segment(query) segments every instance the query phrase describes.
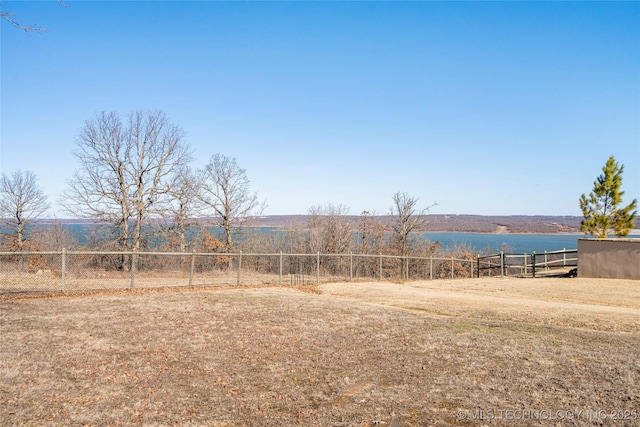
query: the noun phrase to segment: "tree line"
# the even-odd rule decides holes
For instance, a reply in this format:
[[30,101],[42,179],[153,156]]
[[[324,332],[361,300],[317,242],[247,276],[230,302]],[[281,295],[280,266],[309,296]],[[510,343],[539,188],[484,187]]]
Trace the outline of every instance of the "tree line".
[[[85,122],[76,137],[74,155],[78,164],[58,203],[61,209],[72,217],[92,220],[96,224],[89,239],[88,249],[103,250],[159,250],[186,251],[197,250],[227,252],[245,250],[338,253],[388,253],[405,255],[422,248],[409,236],[424,224],[424,214],[432,207],[418,208],[418,199],[400,191],[393,195],[393,222],[389,227],[368,212],[363,212],[356,225],[349,219],[347,206],[328,204],[309,207],[308,222],[303,229],[294,227],[272,236],[249,232],[252,219],[262,214],[266,205],[251,188],[246,172],[235,159],[219,153],[213,155],[202,169],[192,169],[193,152],[185,140],[185,131],[160,111],[135,111],[124,117],[113,111],[100,113]],[[59,224],[43,227],[33,227],[50,207],[48,199],[38,184],[35,172],[18,170],[10,174],[3,174],[0,183],[0,215],[2,219],[2,249],[11,251],[72,249],[76,245],[69,230]],[[211,233],[212,228],[220,229],[220,233]]]
[[[219,153],[211,155],[208,163],[200,169],[192,169],[193,151],[185,139],[185,131],[160,111],[135,111],[124,117],[114,111],[99,113],[84,123],[76,137],[74,155],[78,164],[58,203],[64,212],[75,218],[89,219],[96,223],[86,249],[129,251],[153,250],[223,252],[229,253],[241,250],[259,252],[349,253],[427,256],[439,254],[439,245],[415,238],[415,232],[425,227],[425,215],[433,205],[420,208],[418,199],[405,192],[397,192],[392,196],[391,223],[383,221],[365,210],[354,224],[346,206],[328,203],[310,207],[305,227],[293,226],[281,233],[250,233],[251,220],[262,214],[266,205],[251,188],[246,172],[235,159]],[[33,227],[50,206],[34,172],[18,170],[0,177],[0,250],[9,251],[74,249],[77,245],[70,231],[59,224],[46,227]],[[627,235],[636,218],[636,199],[626,207],[619,207],[624,193],[621,189],[623,167],[610,156],[589,197],[582,195],[580,205],[585,219],[581,225],[581,231],[601,237]],[[457,257],[470,256],[470,251],[459,247]],[[212,228],[221,232],[212,234]]]

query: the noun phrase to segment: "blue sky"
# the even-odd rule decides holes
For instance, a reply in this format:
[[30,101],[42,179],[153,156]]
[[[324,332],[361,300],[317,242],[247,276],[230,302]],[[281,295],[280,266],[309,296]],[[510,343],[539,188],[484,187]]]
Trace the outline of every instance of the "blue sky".
[[355,216],[365,210],[387,214],[395,191],[408,192],[426,206],[436,201],[435,214],[534,215],[580,215],[578,198],[589,191],[610,154],[624,165],[624,203],[640,197],[640,2],[268,2],[66,1],[67,7],[52,1],[3,1],[2,7],[23,23],[48,27],[49,33],[27,34],[2,22],[0,169],[5,174],[18,169],[34,171],[57,213],[55,203],[77,165],[72,154],[79,129],[99,111],[119,111],[123,116],[138,109],[160,109],[184,129],[195,154],[194,168],[204,166],[215,152],[236,158],[261,198],[267,201],[266,214],[304,214],[313,205],[329,203],[346,205]]

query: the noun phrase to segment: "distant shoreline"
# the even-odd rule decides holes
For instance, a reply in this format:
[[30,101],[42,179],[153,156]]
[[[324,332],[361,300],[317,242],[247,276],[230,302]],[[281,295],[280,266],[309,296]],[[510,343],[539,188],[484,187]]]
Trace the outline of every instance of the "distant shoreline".
[[[567,234],[581,234],[580,227],[581,216],[522,215],[487,216],[483,215],[430,214],[425,216],[426,228],[417,231],[428,233],[471,233],[504,235],[527,234],[548,234],[552,235]],[[305,228],[311,215],[268,215],[251,219],[246,226],[255,227],[272,227],[280,229]],[[89,225],[98,223],[89,219],[67,218],[45,218],[38,221],[39,224]],[[347,215],[343,216],[352,224],[353,230],[357,230],[362,217],[358,215]],[[389,215],[378,215],[372,217],[386,225],[393,223],[393,217]],[[630,231],[630,235],[640,235],[640,229],[636,228]],[[198,220],[205,224],[208,218],[203,218]]]

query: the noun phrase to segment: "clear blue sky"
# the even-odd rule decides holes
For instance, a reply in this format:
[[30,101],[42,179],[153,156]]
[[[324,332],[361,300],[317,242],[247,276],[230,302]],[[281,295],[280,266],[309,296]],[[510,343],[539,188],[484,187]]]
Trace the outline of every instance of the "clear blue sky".
[[304,214],[313,204],[343,204],[355,215],[367,210],[386,215],[398,190],[419,198],[423,207],[437,201],[436,214],[537,215],[580,215],[577,198],[590,190],[610,154],[624,165],[624,203],[640,197],[640,2],[274,2],[66,1],[67,7],[51,1],[3,1],[2,7],[24,23],[47,27],[50,32],[30,35],[2,22],[0,171],[33,170],[54,206],[77,164],[72,154],[78,130],[99,111],[115,110],[124,115],[139,109],[160,109],[185,130],[196,157],[193,167],[202,167],[215,152],[236,158],[261,198],[268,202],[267,214]]

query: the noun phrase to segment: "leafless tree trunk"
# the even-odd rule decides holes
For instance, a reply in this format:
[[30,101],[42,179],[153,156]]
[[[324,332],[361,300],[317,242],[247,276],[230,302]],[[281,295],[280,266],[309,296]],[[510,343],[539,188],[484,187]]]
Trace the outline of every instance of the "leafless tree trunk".
[[27,228],[46,212],[49,207],[46,195],[38,185],[36,175],[30,171],[22,171],[18,170],[9,176],[3,173],[0,180],[0,218],[2,222],[2,243],[9,249],[22,251],[25,243]]
[[250,182],[244,169],[240,168],[235,159],[229,158],[220,154],[214,154],[210,161],[199,174],[197,197],[205,213],[212,215],[216,219],[216,224],[224,230],[224,239],[225,251],[231,252],[233,245],[233,227],[245,224],[251,218],[262,214],[265,205],[259,201],[257,194],[250,192]]
[[425,220],[424,215],[426,215],[430,208],[437,205],[436,203],[422,209],[418,209],[417,206],[419,199],[409,196],[407,192],[402,193],[398,192],[393,195],[393,205],[390,212],[394,219],[394,223],[392,224],[393,238],[397,245],[401,256],[409,256],[408,244],[410,233],[425,225]]
[[162,111],[136,112],[129,114],[127,122],[123,122],[117,112],[102,112],[93,119],[86,121],[77,138],[77,149],[75,153],[80,165],[64,194],[63,205],[67,212],[77,217],[91,218],[103,222],[118,224],[117,240],[121,249],[139,249],[144,239],[144,226],[166,209],[172,201],[175,183],[174,174],[191,159],[189,147],[183,142],[184,130],[171,122]]
[[172,203],[165,212],[166,227],[169,233],[168,241],[171,248],[177,247],[181,253],[187,251],[187,232],[189,228],[196,225],[194,220],[196,215],[195,206],[196,177],[192,171],[188,166],[182,166],[177,172],[175,176],[174,186],[172,190]]

